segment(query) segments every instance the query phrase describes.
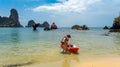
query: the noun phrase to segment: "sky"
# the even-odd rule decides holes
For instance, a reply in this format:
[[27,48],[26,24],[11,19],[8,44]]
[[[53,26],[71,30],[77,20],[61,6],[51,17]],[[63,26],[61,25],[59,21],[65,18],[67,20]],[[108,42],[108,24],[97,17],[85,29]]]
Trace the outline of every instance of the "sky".
[[51,25],[54,21],[58,27],[70,27],[77,24],[78,25],[87,25],[89,27],[104,27],[105,25],[110,26],[112,26],[113,21],[115,17],[119,16],[120,10],[120,0],[0,0],[0,16],[5,16],[9,17],[11,8],[15,8],[18,11],[19,15],[19,20],[22,25],[25,26],[27,25],[29,20],[33,20],[37,23],[42,23],[47,20]]

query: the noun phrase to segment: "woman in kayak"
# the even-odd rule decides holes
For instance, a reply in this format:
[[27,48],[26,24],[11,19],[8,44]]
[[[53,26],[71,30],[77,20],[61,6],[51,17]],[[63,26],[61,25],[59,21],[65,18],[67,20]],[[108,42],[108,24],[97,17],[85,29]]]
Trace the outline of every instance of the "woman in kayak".
[[63,52],[68,52],[69,48],[69,43],[68,45],[69,40],[71,37],[69,34],[67,35],[62,39],[61,43],[63,46]]

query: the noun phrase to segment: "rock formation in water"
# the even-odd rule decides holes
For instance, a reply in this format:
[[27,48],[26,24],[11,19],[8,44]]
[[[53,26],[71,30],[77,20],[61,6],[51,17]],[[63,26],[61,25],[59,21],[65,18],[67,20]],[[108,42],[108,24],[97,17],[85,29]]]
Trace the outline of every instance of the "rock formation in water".
[[51,29],[49,27],[45,27],[44,29],[45,31],[49,31]]
[[114,22],[111,28],[110,27],[110,32],[120,32],[120,16],[116,18],[115,17]]
[[40,24],[39,27],[48,27],[48,29],[50,25],[49,24],[47,21],[44,21],[43,24]]
[[51,26],[51,29],[58,29],[57,25],[53,22]]
[[13,8],[13,9],[10,10],[10,16],[8,17],[1,17],[0,15],[0,27],[24,27],[20,24],[19,20],[19,16],[17,10]]
[[89,28],[85,25],[82,26],[78,25],[74,25],[73,24],[72,29],[79,30],[89,30]]
[[37,27],[44,27],[44,30],[47,30],[45,31],[50,30],[49,25],[50,24],[46,21],[43,22],[43,24],[37,23],[33,20],[29,20],[28,23],[29,24],[25,27],[33,27],[33,30],[37,30]]
[[34,31],[36,31],[38,26],[39,26],[39,24],[35,24],[33,25],[32,26]]
[[31,27],[35,24],[37,24],[33,21],[35,20],[29,20],[28,23],[29,24],[25,27]]
[[33,27],[33,30],[36,30],[37,27],[44,27],[45,32],[46,31],[54,29],[58,29],[57,25],[54,23],[52,23],[51,28],[48,22],[46,21],[43,22],[43,24],[37,23],[34,22],[34,20],[30,20],[29,22],[28,20],[28,25],[25,27]]
[[109,29],[106,25],[103,29]]
[[49,23],[46,21],[42,23],[44,24],[37,23],[33,20],[29,20],[28,23],[29,24],[25,27],[31,27],[35,24],[39,25],[37,26],[40,27],[48,27],[49,29]]

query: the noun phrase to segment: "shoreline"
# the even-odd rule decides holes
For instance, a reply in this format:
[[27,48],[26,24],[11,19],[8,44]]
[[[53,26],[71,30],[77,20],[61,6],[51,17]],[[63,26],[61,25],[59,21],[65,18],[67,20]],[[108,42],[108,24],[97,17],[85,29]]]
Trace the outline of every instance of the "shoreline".
[[93,58],[91,58],[84,60],[83,59],[78,62],[77,62],[74,60],[61,60],[56,62],[44,63],[37,63],[23,66],[21,67],[120,67],[119,61],[120,63],[120,57],[118,56],[110,57],[106,56],[108,57]]

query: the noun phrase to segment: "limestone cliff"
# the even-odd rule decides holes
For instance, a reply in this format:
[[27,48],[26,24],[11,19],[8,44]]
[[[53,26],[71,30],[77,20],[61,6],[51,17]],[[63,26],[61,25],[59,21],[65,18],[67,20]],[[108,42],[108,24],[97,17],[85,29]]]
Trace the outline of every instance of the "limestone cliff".
[[20,24],[19,20],[19,16],[17,10],[13,8],[13,9],[10,10],[10,16],[8,17],[1,17],[0,15],[0,27],[24,27]]

